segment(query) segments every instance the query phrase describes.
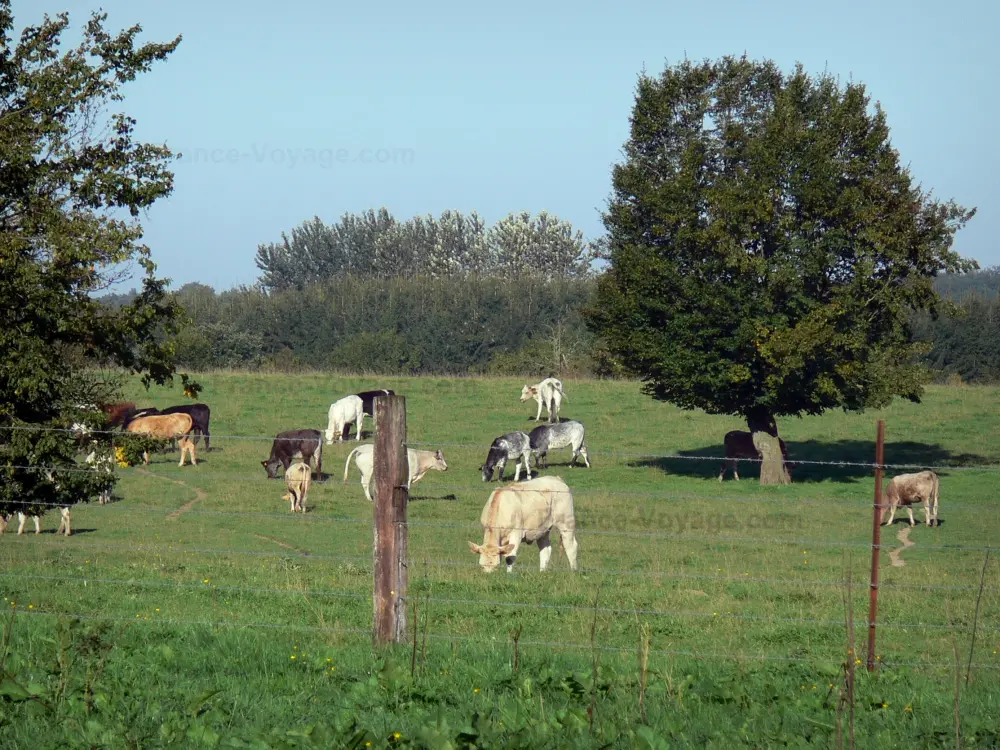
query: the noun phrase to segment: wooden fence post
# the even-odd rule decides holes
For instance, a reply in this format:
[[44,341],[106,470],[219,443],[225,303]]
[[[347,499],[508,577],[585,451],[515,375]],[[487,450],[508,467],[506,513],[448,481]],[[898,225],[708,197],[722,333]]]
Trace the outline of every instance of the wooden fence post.
[[405,396],[392,395],[375,397],[374,412],[377,428],[374,447],[374,540],[373,557],[374,591],[373,598],[374,614],[373,637],[375,645],[405,642],[407,637],[406,602],[408,581],[407,570],[408,540],[407,517],[408,492],[407,487],[409,472],[407,456]]
[[868,641],[867,656],[867,671],[873,671],[875,667],[875,649],[877,610],[879,582],[879,561],[881,526],[882,494],[882,469],[884,462],[884,447],[885,425],[884,420],[878,420],[877,426],[875,482],[875,496],[873,514],[872,549]]

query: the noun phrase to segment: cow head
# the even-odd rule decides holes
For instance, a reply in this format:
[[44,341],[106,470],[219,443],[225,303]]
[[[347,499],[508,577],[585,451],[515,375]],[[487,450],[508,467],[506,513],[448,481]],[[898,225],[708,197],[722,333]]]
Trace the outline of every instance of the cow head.
[[479,555],[479,564],[485,572],[491,572],[499,566],[501,559],[513,551],[513,544],[508,543],[500,546],[490,543],[479,545],[469,541],[468,543],[472,552]]
[[279,461],[275,459],[269,459],[261,462],[267,473],[268,478],[271,479],[277,478],[276,470],[279,463]]
[[438,449],[435,454],[436,463],[435,464],[435,468],[440,471],[447,471],[447,465],[442,451]]
[[537,393],[537,388],[534,386],[524,385],[522,391],[519,401],[524,402],[535,397]]

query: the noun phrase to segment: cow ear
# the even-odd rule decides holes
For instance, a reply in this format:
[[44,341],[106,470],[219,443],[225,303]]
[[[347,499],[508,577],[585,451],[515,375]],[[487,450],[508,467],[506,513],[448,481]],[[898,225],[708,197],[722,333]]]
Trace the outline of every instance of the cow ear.
[[509,554],[514,548],[512,543],[507,543],[499,548],[499,553],[505,556]]
[[470,541],[469,540],[468,544],[472,552],[477,554],[481,553],[481,546]]
[[443,459],[444,457],[442,452],[439,448],[436,453],[436,457],[439,459]]

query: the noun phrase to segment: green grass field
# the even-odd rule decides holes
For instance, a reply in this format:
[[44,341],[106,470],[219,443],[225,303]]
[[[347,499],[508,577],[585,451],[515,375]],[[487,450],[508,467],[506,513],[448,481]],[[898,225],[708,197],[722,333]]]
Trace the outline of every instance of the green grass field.
[[[572,574],[558,545],[549,572],[539,573],[537,548],[523,545],[513,573],[482,574],[466,540],[482,541],[479,514],[492,488],[478,472],[493,437],[516,429],[531,431],[535,403],[519,404],[520,380],[204,374],[200,399],[212,406],[212,451],[198,445],[199,465],[178,468],[178,452],[154,455],[151,466],[121,469],[116,502],[76,506],[71,538],[55,537],[56,513],[43,518],[43,535],[0,536],[0,588],[11,618],[5,625],[7,681],[0,688],[0,746],[453,747],[837,747],[838,699],[848,647],[844,600],[849,566],[857,660],[865,658],[874,478],[866,466],[798,465],[789,487],[760,487],[754,464],[741,461],[741,482],[717,480],[724,432],[745,428],[738,419],[681,411],[641,395],[637,383],[566,380],[562,417],[584,421],[592,468],[568,467],[569,450],[551,452],[548,474],[561,476],[574,491],[581,571]],[[877,673],[857,672],[854,731],[861,747],[955,747],[955,660],[961,661],[958,727],[965,748],[1000,744],[1000,565],[991,557],[975,619],[986,550],[1000,534],[997,493],[1000,483],[1000,389],[930,387],[922,404],[899,402],[880,412],[781,420],[778,425],[794,461],[873,462],[876,419],[887,421],[886,463],[941,468],[940,527],[925,527],[921,508],[898,567],[888,559],[908,518],[883,529]],[[313,483],[305,516],[289,513],[283,480],[267,480],[262,464],[276,432],[325,426],[328,405],[346,393],[386,386],[406,397],[408,441],[412,447],[443,449],[449,471],[431,472],[410,490],[409,601],[417,606],[416,664],[412,645],[377,651],[371,646],[372,513],[355,466],[343,485],[344,461],[355,441],[324,447],[325,482]],[[135,383],[127,398],[160,407],[186,402],[176,387],[148,391]],[[976,635],[969,686],[964,685],[974,623]],[[643,633],[649,645],[647,670],[639,668]]]

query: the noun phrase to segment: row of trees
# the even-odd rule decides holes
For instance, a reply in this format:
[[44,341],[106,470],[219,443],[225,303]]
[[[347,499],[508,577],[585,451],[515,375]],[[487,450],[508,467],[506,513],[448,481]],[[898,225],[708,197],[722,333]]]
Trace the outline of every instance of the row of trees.
[[310,284],[344,276],[385,279],[398,277],[465,278],[472,276],[490,276],[511,281],[528,276],[545,280],[583,278],[591,274],[591,265],[600,248],[585,241],[581,231],[574,231],[570,223],[543,211],[534,217],[528,212],[512,213],[489,227],[475,212],[465,215],[457,211],[444,211],[438,219],[431,215],[414,217],[401,222],[383,208],[356,214],[346,213],[331,226],[316,217],[291,230],[290,236],[282,232],[282,242],[259,245],[255,261],[261,272],[259,283],[266,290],[303,289]]
[[[175,292],[174,301],[188,313],[190,323],[175,338],[178,364],[196,371],[211,369],[336,369],[405,374],[524,374],[553,371],[562,374],[614,376],[623,374],[585,323],[583,312],[595,299],[596,279],[578,279],[550,282],[526,279],[514,287],[499,279],[363,279],[340,277],[308,286],[269,293],[259,288],[237,288],[219,293],[204,284],[188,283]],[[931,369],[938,381],[956,374],[969,383],[1000,383],[1000,296],[993,287],[1000,279],[998,268],[967,275],[938,277],[934,288],[958,305],[958,314],[934,317],[923,311],[910,316],[914,340],[932,346],[916,360]],[[101,300],[113,307],[131,300],[131,294],[105,296]]]

